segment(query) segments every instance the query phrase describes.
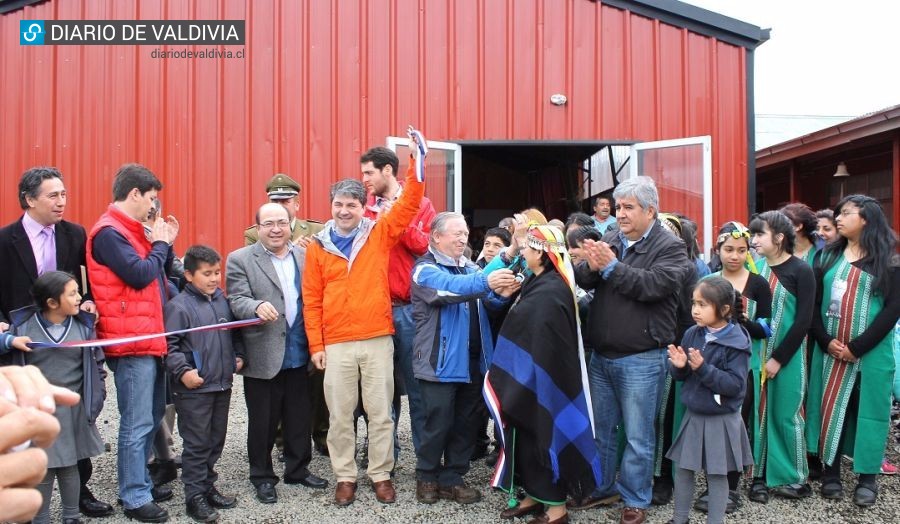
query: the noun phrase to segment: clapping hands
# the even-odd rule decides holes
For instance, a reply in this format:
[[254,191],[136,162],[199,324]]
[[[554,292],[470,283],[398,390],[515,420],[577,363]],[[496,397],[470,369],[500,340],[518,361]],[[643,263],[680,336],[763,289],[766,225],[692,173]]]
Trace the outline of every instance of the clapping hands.
[[683,368],[687,365],[690,365],[691,369],[696,370],[701,367],[704,361],[701,351],[691,348],[686,352],[681,346],[676,346],[671,343],[668,347],[668,354],[669,360],[674,367],[679,369]]

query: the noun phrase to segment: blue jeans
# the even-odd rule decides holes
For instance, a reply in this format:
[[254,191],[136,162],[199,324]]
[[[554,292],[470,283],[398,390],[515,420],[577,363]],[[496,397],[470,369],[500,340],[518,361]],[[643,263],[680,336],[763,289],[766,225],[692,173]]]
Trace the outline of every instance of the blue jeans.
[[126,509],[136,509],[153,500],[151,493],[152,484],[147,466],[151,451],[154,436],[164,415],[165,405],[165,374],[162,368],[161,359],[149,356],[108,358],[106,362],[114,374],[120,418],[117,449],[118,455],[118,478],[119,494]]
[[[655,419],[666,372],[666,352],[661,349],[652,349],[641,353],[616,359],[610,359],[595,353],[590,360],[589,377],[595,424],[595,438],[599,451],[604,480],[594,493],[598,496],[607,496],[617,491],[621,496],[626,507],[649,508],[652,495],[653,464],[656,439]],[[622,456],[618,483],[616,478],[618,443],[617,432],[620,422],[624,427],[626,445]]]
[[420,445],[420,438],[425,426],[425,416],[423,403],[418,381],[414,378],[413,367],[413,342],[415,331],[415,324],[412,317],[413,307],[410,303],[403,306],[396,306],[392,308],[395,333],[393,338],[395,353],[398,356],[408,398],[413,446],[417,453]]

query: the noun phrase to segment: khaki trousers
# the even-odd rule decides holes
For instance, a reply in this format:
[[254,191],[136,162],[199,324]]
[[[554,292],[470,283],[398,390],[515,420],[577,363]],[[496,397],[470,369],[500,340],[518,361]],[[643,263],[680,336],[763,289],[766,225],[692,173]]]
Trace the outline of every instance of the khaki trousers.
[[325,346],[326,364],[324,379],[324,395],[330,414],[327,441],[332,466],[337,482],[356,482],[358,473],[355,458],[356,442],[354,412],[359,400],[358,396],[361,389],[363,406],[368,416],[368,475],[373,483],[390,479],[390,473],[394,466],[393,447],[393,422],[391,416],[391,404],[393,396],[393,342],[390,335],[365,340],[340,343]]

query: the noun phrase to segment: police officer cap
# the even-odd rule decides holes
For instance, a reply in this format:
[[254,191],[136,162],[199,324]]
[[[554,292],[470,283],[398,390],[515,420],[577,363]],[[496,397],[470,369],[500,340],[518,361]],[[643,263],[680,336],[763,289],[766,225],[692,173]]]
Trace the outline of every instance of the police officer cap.
[[301,189],[300,184],[285,174],[278,173],[266,185],[267,194],[270,199],[287,199],[298,195]]

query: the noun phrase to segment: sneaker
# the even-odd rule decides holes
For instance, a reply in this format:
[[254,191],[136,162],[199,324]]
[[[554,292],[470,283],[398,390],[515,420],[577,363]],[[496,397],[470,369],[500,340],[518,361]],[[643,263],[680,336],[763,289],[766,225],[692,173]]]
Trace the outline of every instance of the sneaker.
[[898,472],[898,468],[886,459],[882,462],[881,471],[881,475],[896,475]]

